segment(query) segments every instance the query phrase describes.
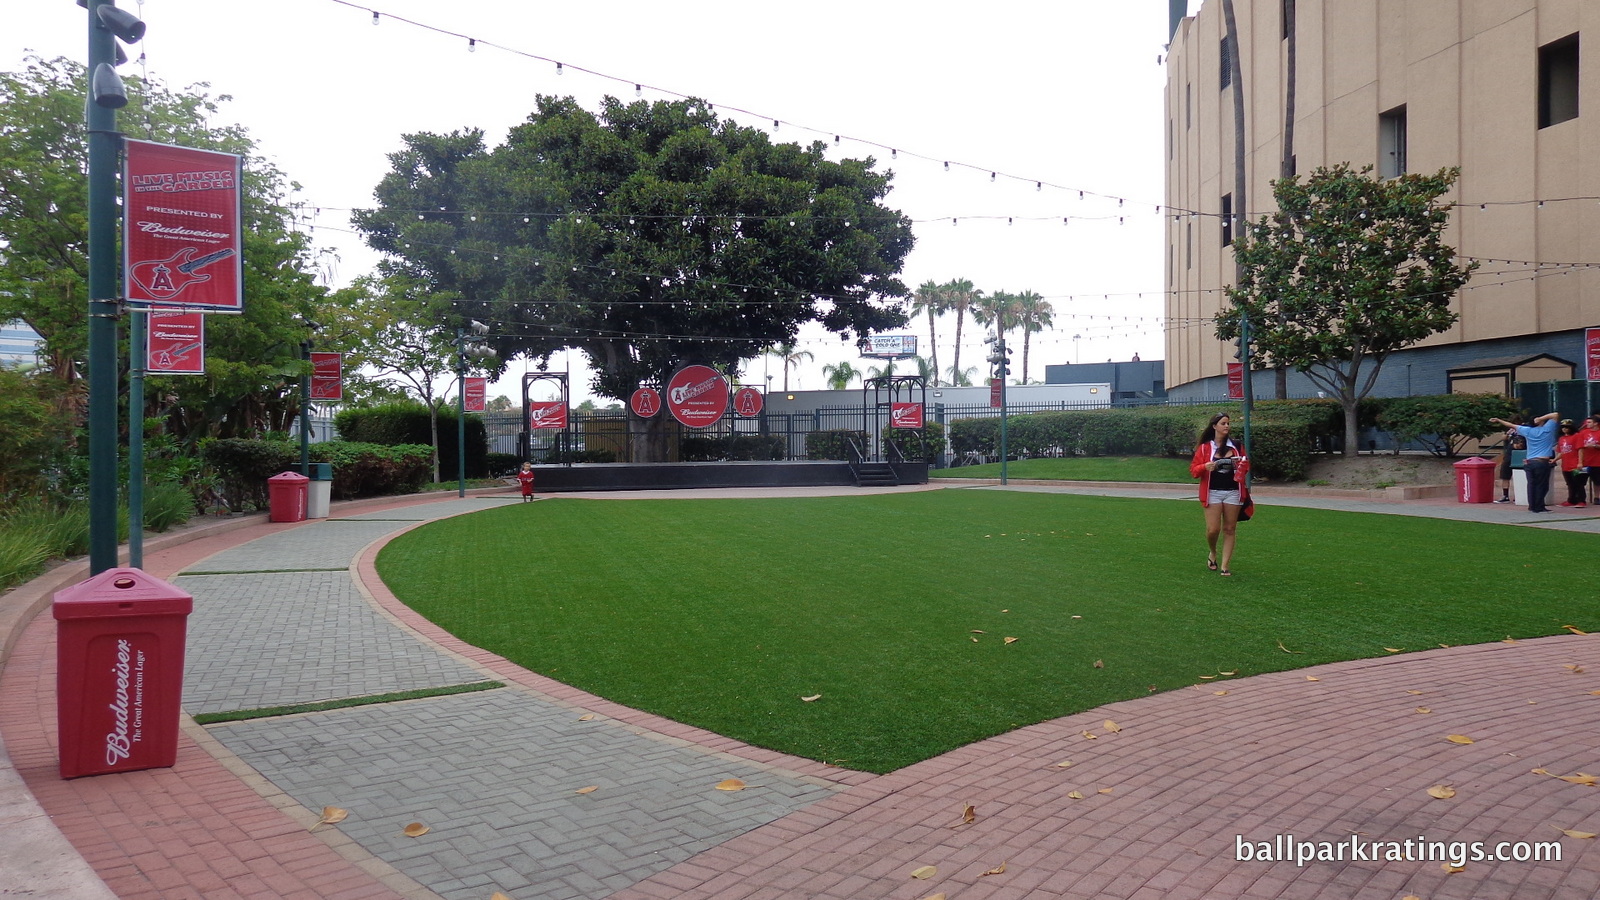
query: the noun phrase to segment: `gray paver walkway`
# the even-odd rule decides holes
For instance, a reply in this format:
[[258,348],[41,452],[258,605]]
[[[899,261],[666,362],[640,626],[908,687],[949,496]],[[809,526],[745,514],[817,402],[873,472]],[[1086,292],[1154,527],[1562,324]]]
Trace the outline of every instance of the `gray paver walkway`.
[[247,544],[217,554],[189,568],[190,572],[235,573],[345,569],[359,550],[379,538],[409,526],[408,521],[366,521],[334,519],[305,525],[254,540]]
[[[749,763],[652,738],[602,718],[581,722],[580,713],[509,689],[214,726],[210,733],[308,808],[336,805],[352,811],[340,831],[446,898],[480,898],[497,889],[518,897],[599,899],[712,846],[834,794],[838,786],[782,775]],[[416,840],[401,833],[410,822],[426,823],[431,831]],[[750,787],[730,793],[714,787],[729,777],[744,780]]]
[[189,619],[188,652],[183,705],[190,715],[281,706],[486,681],[484,674],[417,641],[415,636],[390,622],[363,599],[347,571],[185,576],[173,579],[174,584],[195,596],[194,610]]

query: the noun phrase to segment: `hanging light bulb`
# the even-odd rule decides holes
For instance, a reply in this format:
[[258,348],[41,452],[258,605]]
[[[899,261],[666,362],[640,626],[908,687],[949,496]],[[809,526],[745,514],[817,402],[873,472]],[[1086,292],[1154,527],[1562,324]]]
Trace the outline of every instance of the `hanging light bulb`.
[[943,163],[944,171],[949,172],[950,168],[950,164],[947,160]]
[[564,70],[563,62],[556,62],[556,68],[558,76],[563,74]]
[[477,43],[475,38],[469,38],[469,52],[475,52],[477,47]]
[[376,11],[373,11],[371,21],[372,25],[377,26],[379,23],[380,13]]
[[637,83],[636,82],[635,89],[636,93],[636,97],[642,97],[642,85]]

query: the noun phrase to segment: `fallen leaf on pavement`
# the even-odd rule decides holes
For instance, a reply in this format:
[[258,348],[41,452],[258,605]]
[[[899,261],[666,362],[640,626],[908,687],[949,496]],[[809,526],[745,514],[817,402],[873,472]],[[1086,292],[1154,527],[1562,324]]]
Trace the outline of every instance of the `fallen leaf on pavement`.
[[1089,740],[1096,740],[1098,735],[1086,730],[1081,732],[1082,736]]
[[328,806],[323,809],[321,818],[317,824],[335,824],[344,821],[348,815],[348,810],[341,808],[332,806]]
[[1450,799],[1456,796],[1456,792],[1454,788],[1448,785],[1436,785],[1427,789],[1427,793],[1431,796],[1437,799]]
[[1561,780],[1571,783],[1581,785],[1595,786],[1600,780],[1597,776],[1580,772],[1573,775],[1561,776],[1556,776]]
[[747,786],[745,782],[736,778],[731,778],[718,783],[715,788],[721,791],[737,791],[742,790]]
[[922,866],[912,871],[909,875],[913,878],[924,880],[931,878],[938,872],[935,866]]
[[1075,790],[1068,793],[1068,798],[1076,800],[1080,800],[1084,799],[1084,795],[1080,792]]
[[1580,831],[1569,829],[1565,829],[1552,825],[1555,828],[1567,836],[1579,839],[1592,839],[1596,837],[1596,833]]
[[1113,792],[1114,788],[1105,788],[1097,790],[1097,793],[1102,794],[1108,794]]
[[1456,744],[1465,745],[1474,743],[1473,739],[1467,736],[1458,734],[1447,735],[1446,740]]
[[952,827],[958,827],[962,825],[970,824],[974,822],[976,818],[975,811],[975,806],[972,804],[966,804],[963,810],[961,821]]
[[595,714],[590,713],[579,717],[578,721],[590,721],[596,718]]
[[1425,707],[1417,707],[1415,710],[1416,713],[1421,714],[1429,714],[1432,712],[1431,708]]
[[598,790],[598,786],[596,784],[575,790],[574,794],[588,794]]
[[1000,865],[994,868],[985,871],[980,875],[986,876],[1003,874],[1006,870],[1006,863],[1004,860]]
[[1216,696],[1225,696],[1229,694],[1229,691],[1225,690],[1220,690],[1212,692]]
[[1067,760],[1056,764],[1056,767],[1061,768],[1065,768],[1069,767],[1073,765],[1072,761]]
[[429,832],[429,827],[420,823],[410,823],[403,830],[404,834],[409,837],[419,837]]
[[1107,731],[1113,733],[1118,733],[1123,729],[1113,721],[1108,719],[1103,722],[1103,728]]
[[1317,676],[1306,675],[1305,679],[1312,682],[1321,681]]
[[1572,625],[1563,625],[1562,628],[1568,630],[1573,633],[1579,635],[1585,635],[1587,632]]

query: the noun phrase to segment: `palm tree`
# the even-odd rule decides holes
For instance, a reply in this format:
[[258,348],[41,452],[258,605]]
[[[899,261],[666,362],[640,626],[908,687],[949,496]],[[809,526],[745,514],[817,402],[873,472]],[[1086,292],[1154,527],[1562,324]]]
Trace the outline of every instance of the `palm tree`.
[[894,360],[887,360],[882,368],[874,366],[867,369],[867,377],[872,379],[889,377],[895,374]]
[[976,289],[971,281],[966,279],[956,279],[946,283],[943,287],[945,310],[956,312],[956,323],[955,348],[952,366],[952,371],[960,371],[960,355],[963,321],[968,311],[972,310],[983,297],[983,292]]
[[918,287],[913,295],[912,314],[925,311],[928,318],[930,333],[930,351],[934,376],[933,380],[934,386],[938,386],[937,374],[939,370],[937,356],[937,340],[935,328],[936,316],[946,311],[947,303],[944,288],[929,279]]
[[783,389],[786,394],[789,389],[789,372],[791,368],[798,369],[802,362],[808,362],[814,360],[814,354],[806,350],[796,350],[797,344],[792,340],[777,343],[767,352],[781,360],[783,367]]
[[848,361],[843,361],[835,365],[825,365],[822,370],[827,383],[830,389],[839,390],[847,389],[853,381],[861,377],[861,373]]
[[1035,291],[1027,290],[1014,296],[1013,303],[1024,338],[1024,350],[1022,360],[1022,384],[1028,384],[1029,358],[1031,335],[1043,331],[1053,325],[1053,309],[1051,304]]
[[948,371],[951,386],[960,387],[969,387],[973,386],[972,380],[977,371],[977,367],[968,367],[964,370],[956,369],[953,365]]

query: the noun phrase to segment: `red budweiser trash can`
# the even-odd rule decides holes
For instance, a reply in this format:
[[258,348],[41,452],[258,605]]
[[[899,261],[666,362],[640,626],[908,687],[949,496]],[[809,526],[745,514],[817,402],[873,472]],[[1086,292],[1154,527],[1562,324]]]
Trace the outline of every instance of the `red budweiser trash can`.
[[1479,457],[1473,457],[1456,462],[1454,466],[1458,501],[1462,503],[1489,503],[1493,498],[1495,461]]
[[191,595],[136,568],[115,568],[55,593],[52,612],[58,623],[57,693],[61,777],[66,778],[174,765],[177,751],[187,616],[194,605]]
[[294,472],[284,472],[267,479],[269,492],[269,522],[296,522],[303,521],[307,518],[309,478]]

